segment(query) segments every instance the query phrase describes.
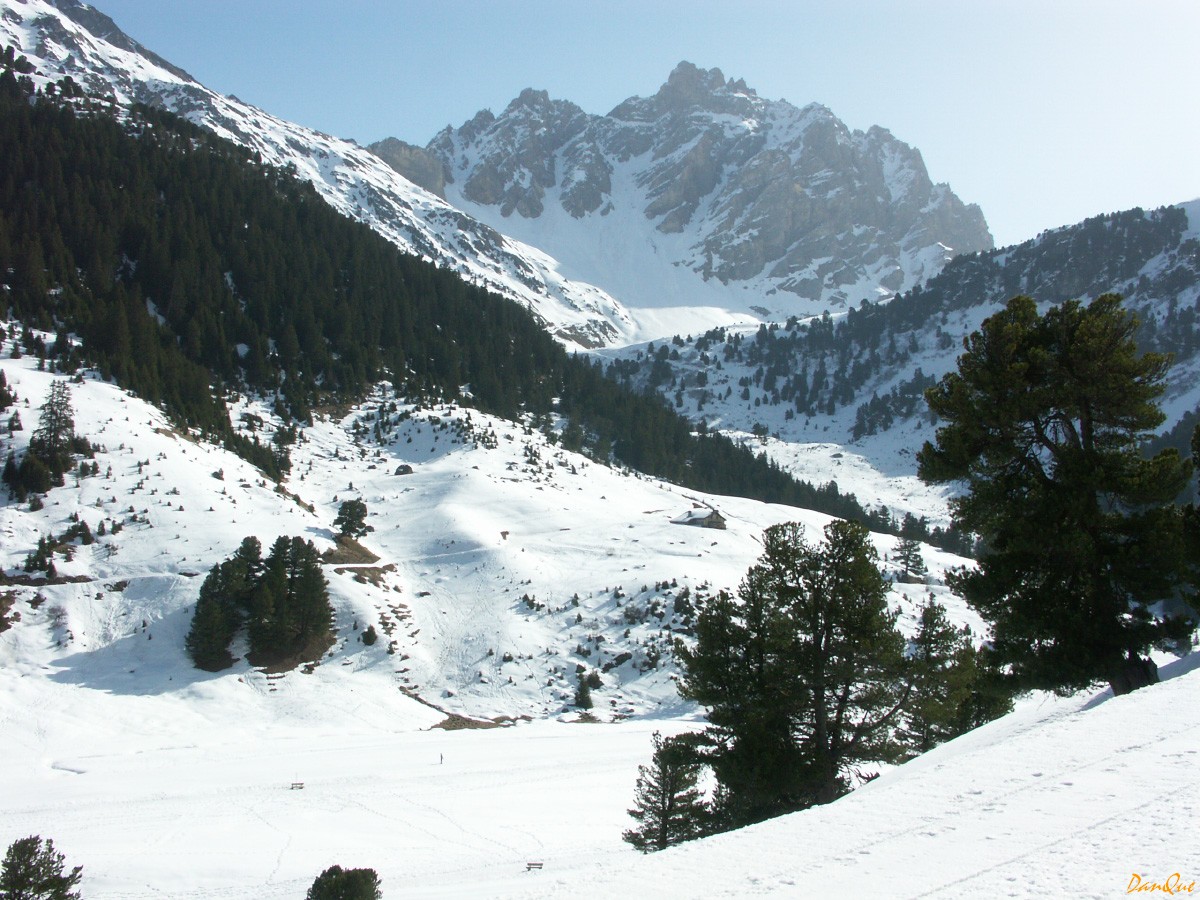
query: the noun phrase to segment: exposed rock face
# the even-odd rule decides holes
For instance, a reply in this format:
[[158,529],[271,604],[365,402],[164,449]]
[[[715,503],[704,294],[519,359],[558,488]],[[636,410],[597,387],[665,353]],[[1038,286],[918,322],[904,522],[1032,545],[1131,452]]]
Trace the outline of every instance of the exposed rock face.
[[[945,185],[932,184],[919,153],[881,128],[852,132],[825,107],[764,100],[739,80],[726,80],[720,71],[681,63],[653,97],[628,99],[605,116],[588,115],[569,102],[551,100],[544,91],[525,90],[499,117],[484,111],[458,129],[446,128],[429,145],[468,204],[494,208],[504,217],[539,218],[554,204],[575,219],[609,215],[617,204],[636,204],[646,221],[649,241],[655,232],[686,238],[667,262],[724,282],[758,281],[765,290],[784,290],[804,299],[836,305],[874,294],[893,293],[935,273],[953,254],[990,248],[993,242],[979,207],[963,204]],[[551,229],[542,248],[558,256]]]
[[408,180],[441,198],[445,199],[445,178],[441,162],[423,149],[394,138],[387,138],[381,141],[368,145],[368,149],[383,160],[393,169]]

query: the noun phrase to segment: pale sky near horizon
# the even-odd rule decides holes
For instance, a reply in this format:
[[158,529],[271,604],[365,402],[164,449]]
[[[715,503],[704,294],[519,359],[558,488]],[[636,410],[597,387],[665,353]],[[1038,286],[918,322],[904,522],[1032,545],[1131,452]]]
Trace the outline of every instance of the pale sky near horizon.
[[1000,246],[1097,214],[1200,198],[1200,0],[792,0],[519,0],[93,0],[128,34],[208,85],[289,120],[366,144],[390,135],[423,146],[446,124],[459,125],[483,108],[499,113],[524,87],[535,87],[601,115],[629,97],[653,94],[681,59],[740,78],[765,98],[822,103],[854,130],[879,125],[921,151],[934,182],[947,182],[963,201],[979,203]]

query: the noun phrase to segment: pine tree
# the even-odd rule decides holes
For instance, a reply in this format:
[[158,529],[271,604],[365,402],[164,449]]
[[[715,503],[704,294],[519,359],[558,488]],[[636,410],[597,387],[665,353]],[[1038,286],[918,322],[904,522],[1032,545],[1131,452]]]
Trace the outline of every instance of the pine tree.
[[[191,625],[185,640],[185,648],[196,667],[208,671],[219,671],[234,663],[228,649],[235,630],[218,597],[206,596],[202,585],[201,597],[197,601]],[[214,567],[204,585],[218,572],[220,568]]]
[[8,408],[16,399],[16,395],[9,389],[4,371],[0,371],[0,413]]
[[338,530],[339,535],[349,537],[359,537],[365,535],[369,529],[366,524],[367,510],[366,504],[361,499],[352,499],[341,503],[334,525]]
[[40,409],[39,425],[30,439],[29,452],[36,455],[61,483],[61,475],[70,468],[70,455],[75,439],[73,412],[68,384],[65,380],[59,379],[53,382],[47,399]]
[[381,881],[375,870],[368,868],[344,869],[340,866],[335,865],[326,869],[316,878],[306,894],[306,900],[378,900],[382,899]]
[[684,738],[663,739],[659,732],[654,732],[652,739],[654,750],[651,765],[641,765],[636,785],[635,806],[627,812],[638,822],[638,827],[624,832],[622,838],[644,854],[702,836],[709,814],[698,783],[703,764],[693,745]]
[[913,753],[922,753],[1011,710],[1009,696],[999,683],[991,681],[980,660],[980,652],[972,645],[969,627],[957,628],[948,620],[945,609],[930,597],[922,607],[918,629],[908,646],[909,677],[912,688],[903,716],[900,738]]
[[591,694],[591,688],[585,677],[583,672],[579,672],[579,682],[573,698],[573,705],[580,709],[588,710],[593,708],[593,702]]
[[913,582],[918,581],[926,575],[928,570],[922,556],[919,542],[915,539],[908,537],[901,537],[897,541],[893,559],[902,567],[902,580],[906,582]]
[[878,569],[878,558],[864,526],[837,519],[825,527],[825,544],[814,548],[805,541],[802,524],[774,525],[763,534],[764,553],[742,581],[737,601],[723,593],[703,607],[697,621],[695,646],[676,645],[684,676],[681,692],[709,708],[708,758],[726,794],[734,826],[834,799],[846,790],[848,770],[859,763],[897,758],[901,748],[892,734],[909,691],[905,679],[904,641],[886,604],[889,587]]
[[333,613],[329,603],[328,585],[321,568],[320,558],[313,544],[298,537],[292,537],[288,546],[287,572],[288,588],[289,623],[293,632],[291,639],[296,649],[302,649],[309,640],[327,634],[332,624]]
[[1187,579],[1181,514],[1170,504],[1190,478],[1191,464],[1171,449],[1145,459],[1140,445],[1164,419],[1158,406],[1169,361],[1164,355],[1137,353],[1136,319],[1121,309],[1119,296],[1108,294],[1085,306],[1073,300],[1040,315],[1032,298],[1017,296],[969,337],[957,368],[925,394],[931,410],[945,423],[918,455],[920,477],[929,482],[966,481],[968,491],[951,503],[957,525],[981,536],[985,548],[978,567],[950,578],[950,584],[992,625],[995,660],[1010,669],[1019,687],[1071,691],[1105,680],[1118,695],[1157,681],[1157,669],[1146,655],[1151,646],[1185,638],[1192,626],[1182,617],[1163,614],[1160,602],[1172,600],[1184,587]]
[[52,839],[30,836],[16,841],[8,846],[0,871],[0,900],[80,900],[80,893],[74,889],[82,879],[82,866],[76,866],[68,873],[64,871],[65,855],[56,851]]
[[201,586],[195,611],[185,646],[195,665],[208,671],[218,671],[232,664],[233,658],[227,650],[238,628],[251,610],[251,601],[262,566],[260,541],[254,537],[246,537],[233,557],[212,568]]

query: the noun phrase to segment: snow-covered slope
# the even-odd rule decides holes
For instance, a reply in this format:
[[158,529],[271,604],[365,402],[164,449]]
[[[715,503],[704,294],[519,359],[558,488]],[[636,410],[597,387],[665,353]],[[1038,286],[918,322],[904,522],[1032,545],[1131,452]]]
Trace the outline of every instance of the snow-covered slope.
[[614,855],[597,864],[544,872],[536,886],[512,893],[520,897],[588,896],[748,897],[752,896],[931,898],[984,897],[1037,898],[1069,892],[1072,896],[1105,898],[1137,893],[1192,895],[1200,878],[1200,850],[1193,827],[1200,809],[1200,725],[1188,713],[1200,699],[1200,658],[1175,662],[1161,685],[1115,699],[1108,693],[1035,703],[927,753],[832,804],[642,858]]
[[[38,510],[10,501],[0,503],[0,573],[13,583],[4,592],[21,621],[0,637],[0,665],[37,673],[49,666],[60,680],[111,690],[130,683],[139,691],[190,691],[213,679],[192,669],[182,647],[202,577],[251,534],[266,548],[280,535],[302,535],[323,551],[333,548],[333,522],[343,500],[363,499],[373,531],[361,541],[376,560],[327,565],[337,612],[338,645],[315,677],[291,675],[274,684],[242,660],[223,679],[242,679],[253,693],[298,691],[297,709],[314,699],[308,687],[357,673],[391,693],[405,690],[453,711],[476,716],[553,716],[567,711],[579,681],[578,669],[599,670],[603,686],[593,693],[601,719],[676,707],[671,640],[689,633],[696,600],[719,589],[734,589],[759,552],[762,529],[781,520],[803,520],[816,540],[828,518],[805,510],[700,494],[603,466],[560,448],[540,431],[453,406],[419,409],[383,391],[363,406],[305,428],[291,450],[293,473],[278,491],[238,457],[173,431],[162,412],[90,376],[71,387],[77,432],[100,446],[98,475],[72,478]],[[0,440],[0,452],[22,454],[52,380],[64,377],[38,371],[36,357],[10,358],[12,341],[4,340],[0,369],[19,398],[15,411],[25,429]],[[41,537],[60,537],[80,520],[87,523],[96,543],[70,542],[55,558],[57,584],[22,569]],[[907,623],[926,592],[933,592],[980,634],[980,622],[937,584],[894,586]],[[671,523],[696,505],[718,507],[729,522],[726,531],[713,531]],[[269,410],[243,402],[234,408],[238,420],[267,440],[274,430]],[[928,547],[925,555],[935,573],[958,560]],[[361,632],[372,624],[384,638],[373,647],[360,644]],[[864,501],[902,503],[892,494],[871,494]],[[878,536],[881,556],[892,550],[895,538]],[[829,480],[826,470],[807,473],[818,484]]]
[[[0,562],[9,581],[20,581],[19,561],[42,534],[60,534],[77,516],[103,537],[55,560],[62,582],[0,587],[19,619],[0,638],[0,845],[30,833],[52,837],[71,865],[82,864],[87,898],[296,898],[329,865],[373,867],[382,875],[386,897],[733,896],[1042,897],[1068,883],[1077,896],[1116,896],[1131,883],[1195,878],[1200,860],[1190,825],[1200,811],[1197,726],[1186,714],[1200,700],[1200,676],[1187,660],[1164,668],[1167,683],[1120,698],[1038,699],[1009,716],[895,770],[835,804],[642,859],[621,841],[638,766],[649,758],[651,732],[701,728],[697,713],[673,700],[668,659],[640,673],[633,660],[607,671],[596,697],[601,725],[560,714],[577,665],[595,666],[621,645],[643,655],[664,632],[656,616],[623,615],[658,602],[675,629],[679,587],[731,586],[756,554],[755,533],[766,523],[796,517],[816,529],[821,516],[711,497],[730,522],[724,533],[670,524],[692,497],[558,452],[538,434],[459,410],[390,410],[390,397],[311,427],[294,449],[295,470],[286,493],[273,491],[242,461],[172,431],[157,411],[99,381],[72,385],[77,430],[99,444],[99,473],[50,492],[43,509],[0,507]],[[339,641],[313,672],[269,676],[240,663],[225,673],[204,674],[188,667],[181,645],[202,572],[247,535],[303,534],[327,549],[339,498],[363,497],[375,530],[362,540],[378,562],[328,566]],[[52,377],[5,345],[0,358],[28,436]],[[443,730],[444,710],[518,718],[510,728]],[[896,601],[910,611],[927,589],[953,604],[937,584],[897,587]],[[385,635],[373,648],[358,641],[368,622]],[[955,560],[925,549],[935,574]],[[638,594],[657,579],[676,580],[677,588]]]
[[[687,493],[564,454],[537,431],[447,407],[418,410],[384,396],[306,429],[293,449],[294,471],[283,492],[273,490],[245,462],[179,433],[142,401],[90,377],[70,387],[78,432],[99,444],[98,472],[53,490],[40,511],[9,502],[0,507],[0,557],[10,626],[0,638],[0,844],[31,833],[53,837],[71,864],[83,864],[87,897],[297,898],[326,865],[372,866],[384,877],[385,897],[608,896],[622,890],[682,897],[760,894],[891,896],[1041,896],[1065,877],[1077,894],[1107,896],[1123,890],[1132,875],[1193,878],[1200,864],[1188,825],[1199,811],[1196,726],[1182,713],[1197,703],[1197,673],[1119,699],[1042,700],[896,770],[832,805],[644,859],[621,842],[638,766],[649,758],[651,733],[702,727],[697,711],[677,702],[665,638],[687,632],[679,596],[734,585],[758,551],[756,536],[770,522],[799,518],[815,533],[825,518],[802,511]],[[338,642],[310,674],[266,675],[241,661],[224,673],[192,670],[181,647],[202,575],[247,535],[301,534],[328,550],[340,500],[362,497],[374,530],[361,541],[378,561],[328,565]],[[6,340],[0,359],[23,425],[10,442],[23,448],[53,378],[29,356],[14,360]],[[61,535],[78,518],[98,540],[55,555],[58,580],[24,583],[21,562],[42,535]],[[567,708],[577,666],[602,669],[626,651],[631,658],[602,672],[594,725]],[[979,631],[979,623],[936,583],[893,587],[905,624],[928,590]],[[730,528],[714,532],[670,524],[695,501],[719,506]],[[499,729],[432,730],[450,711],[514,724]],[[246,423],[269,435],[270,414],[243,403]],[[935,577],[956,559],[924,548]],[[368,623],[382,633],[374,647],[359,640]]]
[[633,325],[627,311],[612,296],[589,284],[564,278],[556,261],[538,249],[509,238],[475,220],[402,177],[377,156],[356,144],[286,122],[240,101],[208,89],[126,36],[100,11],[74,0],[0,0],[0,42],[25,55],[49,81],[69,75],[92,95],[113,97],[119,103],[139,102],[168,108],[259,154],[266,164],[295,168],[334,208],[373,227],[402,249],[456,271],[467,279],[523,303],[567,346],[592,347],[622,341]]
[[779,320],[895,294],[936,273],[955,254],[993,246],[979,208],[965,205],[946,186],[932,184],[919,153],[880,127],[853,133],[825,107],[764,100],[742,82],[682,62],[654,96],[627,100],[605,116],[588,115],[569,101],[552,101],[545,91],[524,90],[498,117],[485,110],[458,128],[446,128],[426,149],[445,165],[447,197],[470,214],[553,254],[573,276],[599,284],[633,309],[644,339],[753,319]]

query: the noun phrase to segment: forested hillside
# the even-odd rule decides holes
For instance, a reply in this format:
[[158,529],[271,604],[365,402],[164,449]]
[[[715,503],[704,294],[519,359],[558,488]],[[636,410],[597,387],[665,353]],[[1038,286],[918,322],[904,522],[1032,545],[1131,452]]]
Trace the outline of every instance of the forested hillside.
[[[1195,363],[1200,345],[1197,302],[1200,297],[1200,248],[1183,207],[1167,207],[1149,212],[1138,209],[1093,218],[1077,225],[1047,232],[1018,246],[959,256],[928,282],[884,303],[862,302],[843,317],[826,316],[760,327],[755,334],[719,329],[617,356],[613,371],[631,386],[657,389],[694,420],[720,421],[720,428],[777,433],[786,440],[814,439],[815,425],[836,431],[823,439],[848,442],[884,432],[901,422],[926,415],[923,392],[952,365],[964,338],[983,318],[1016,294],[1029,294],[1044,305],[1119,291],[1142,323],[1138,341],[1143,350],[1171,353],[1177,368]],[[1190,386],[1181,382],[1170,394],[1186,395]],[[1186,408],[1194,408],[1198,397],[1180,398]]]
[[19,323],[57,332],[59,339],[47,348],[30,335],[24,346],[63,371],[74,371],[85,358],[121,384],[166,407],[182,423],[234,445],[274,475],[287,460],[281,450],[260,447],[234,435],[221,397],[226,391],[246,389],[277,397],[279,409],[303,423],[315,406],[354,400],[373,382],[389,379],[400,393],[456,399],[504,416],[532,415],[560,434],[564,445],[696,488],[804,506],[862,519],[868,515],[833,485],[817,488],[798,482],[764,459],[720,436],[692,434],[692,426],[658,400],[621,387],[584,359],[569,356],[523,308],[399,251],[364,225],[345,219],[321,202],[310,185],[257,162],[251,153],[163,111],[139,107],[124,112],[87,98],[69,78],[39,94],[10,51],[0,86],[0,259],[11,316]]

